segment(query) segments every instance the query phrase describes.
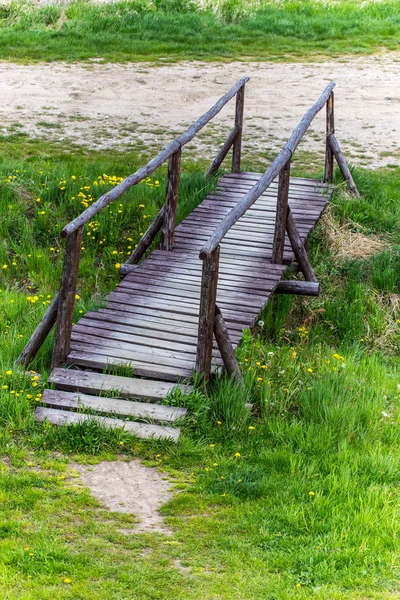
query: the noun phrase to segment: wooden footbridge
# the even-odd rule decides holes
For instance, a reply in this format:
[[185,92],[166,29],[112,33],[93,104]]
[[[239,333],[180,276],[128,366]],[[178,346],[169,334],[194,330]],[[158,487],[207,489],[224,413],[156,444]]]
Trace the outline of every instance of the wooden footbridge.
[[[156,404],[177,386],[189,390],[195,371],[207,382],[216,370],[225,367],[229,375],[241,378],[234,350],[240,342],[243,330],[252,327],[273,293],[319,295],[319,286],[307,254],[307,237],[323,213],[333,190],[333,160],[335,156],[351,190],[358,194],[334,134],[333,83],[328,86],[314,105],[308,110],[288,141],[264,174],[240,171],[243,122],[244,90],[248,78],[244,78],[183,134],[168,145],[146,165],[103,196],[63,229],[62,236],[66,238],[64,264],[60,289],[17,362],[27,367],[55,323],[52,369],[36,418],[57,424],[74,423],[87,418],[94,418],[109,426],[123,427],[141,437],[179,437],[176,425],[185,415],[185,409]],[[86,314],[73,326],[73,318],[83,226],[106,206],[152,173],[168,159],[166,202],[121,271],[122,280],[108,296],[106,306]],[[182,148],[235,96],[236,100],[235,125],[207,173],[213,175],[232,148],[232,169],[219,180],[215,190],[176,228],[176,217]],[[315,116],[326,105],[326,153],[324,181],[290,177],[290,164],[293,153]],[[305,280],[284,280],[287,266],[296,262]],[[130,368],[132,376],[112,375],[109,371],[122,366]],[[161,248],[147,251],[161,230]]]

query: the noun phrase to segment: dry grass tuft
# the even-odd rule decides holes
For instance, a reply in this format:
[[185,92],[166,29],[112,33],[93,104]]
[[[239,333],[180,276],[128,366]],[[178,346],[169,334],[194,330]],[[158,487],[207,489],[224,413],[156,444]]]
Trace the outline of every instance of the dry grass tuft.
[[362,229],[362,226],[355,223],[349,222],[341,225],[334,220],[330,211],[327,210],[321,222],[325,238],[326,238],[332,254],[336,259],[343,260],[347,258],[367,258],[381,252],[388,247],[388,242],[383,236],[373,235],[366,235],[362,233],[354,231],[354,228]]
[[400,294],[386,293],[375,293],[374,298],[382,313],[383,319],[382,328],[380,334],[373,333],[368,331],[366,338],[373,348],[386,351],[386,352],[398,354],[400,350],[400,331],[399,327],[400,305]]

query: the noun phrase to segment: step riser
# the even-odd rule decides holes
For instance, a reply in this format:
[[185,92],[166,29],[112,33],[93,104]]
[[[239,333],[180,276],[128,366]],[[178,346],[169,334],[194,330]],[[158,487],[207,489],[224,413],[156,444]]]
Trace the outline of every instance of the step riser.
[[47,421],[57,426],[80,424],[78,423],[93,421],[106,428],[117,429],[121,428],[131,434],[143,439],[169,439],[176,442],[180,434],[180,430],[158,425],[154,425],[125,421],[116,418],[102,417],[80,414],[74,412],[48,408],[38,407],[35,412],[35,417],[36,421],[41,422]]

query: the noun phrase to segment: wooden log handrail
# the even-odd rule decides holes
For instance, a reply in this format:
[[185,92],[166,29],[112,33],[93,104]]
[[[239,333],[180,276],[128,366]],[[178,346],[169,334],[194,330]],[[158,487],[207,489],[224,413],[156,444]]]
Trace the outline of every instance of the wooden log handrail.
[[284,166],[291,158],[298,145],[314,118],[323,107],[327,101],[336,83],[331,82],[326,88],[318,100],[305,114],[285,145],[259,180],[244,196],[219,224],[200,252],[200,258],[203,260],[213,252],[233,225],[238,221],[271,184]]
[[101,197],[76,218],[63,228],[61,232],[61,237],[67,237],[80,227],[87,223],[107,205],[118,198],[129,189],[150,175],[175,153],[182,147],[192,140],[196,134],[216,116],[227,103],[230,100],[238,93],[249,80],[249,77],[245,77],[240,80],[223,96],[218,100],[214,106],[205,113],[182,134],[178,136],[166,146],[152,159],[149,162]]

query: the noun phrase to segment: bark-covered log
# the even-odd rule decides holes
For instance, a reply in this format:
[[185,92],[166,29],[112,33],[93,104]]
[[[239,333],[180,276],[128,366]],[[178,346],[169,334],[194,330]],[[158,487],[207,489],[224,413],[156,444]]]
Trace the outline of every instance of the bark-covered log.
[[315,282],[306,281],[288,280],[282,280],[278,285],[275,291],[276,293],[283,294],[303,295],[308,296],[319,296],[320,288],[320,284]]
[[293,251],[297,261],[306,281],[318,282],[310,262],[309,258],[299,234],[292,214],[290,208],[288,206],[286,227]]
[[42,319],[23,350],[15,362],[16,365],[22,365],[27,368],[36,355],[52,328],[56,320],[59,301],[59,291],[57,293],[48,307]]
[[329,183],[333,183],[333,153],[329,141],[329,135],[334,133],[334,92],[332,91],[326,104],[326,139],[325,162],[324,181]]
[[357,197],[361,196],[360,195],[349,169],[336,137],[331,133],[328,138],[330,146],[338,164],[342,174],[347,183],[349,189],[351,193]]
[[141,238],[139,243],[128,259],[127,258],[126,264],[132,265],[136,265],[140,260],[148,248],[154,240],[157,234],[160,230],[164,222],[165,208],[165,204],[156,216],[151,224],[144,234]]
[[220,310],[217,305],[215,308],[215,314],[214,331],[219,350],[224,363],[225,368],[229,376],[234,376],[237,381],[242,381],[242,377],[237,359],[229,335],[229,333]]
[[290,161],[288,161],[279,172],[279,177],[275,225],[274,237],[271,262],[275,264],[283,264],[283,259],[286,231],[286,227],[288,207],[289,185],[290,181]]
[[238,128],[234,127],[228,136],[226,141],[220,150],[212,163],[209,168],[206,175],[209,176],[213,175],[219,168],[233,144],[238,132]]
[[237,130],[237,134],[234,141],[232,159],[232,173],[240,173],[241,156],[242,146],[243,119],[244,109],[244,94],[245,86],[243,85],[238,92],[236,96],[235,124]]
[[206,383],[209,380],[211,371],[211,366],[213,343],[216,299],[218,278],[219,262],[219,245],[211,255],[204,260],[202,270],[202,278],[199,311],[198,338],[196,364],[196,371],[203,376]]
[[169,251],[173,249],[177,207],[179,183],[180,177],[181,153],[181,148],[169,158],[167,181],[166,199],[165,206],[164,220],[162,232],[161,249]]
[[59,304],[57,313],[56,330],[52,358],[52,367],[57,367],[65,360],[70,350],[71,334],[76,293],[79,263],[82,239],[82,231],[83,227],[79,227],[66,241],[62,278],[59,294]]

